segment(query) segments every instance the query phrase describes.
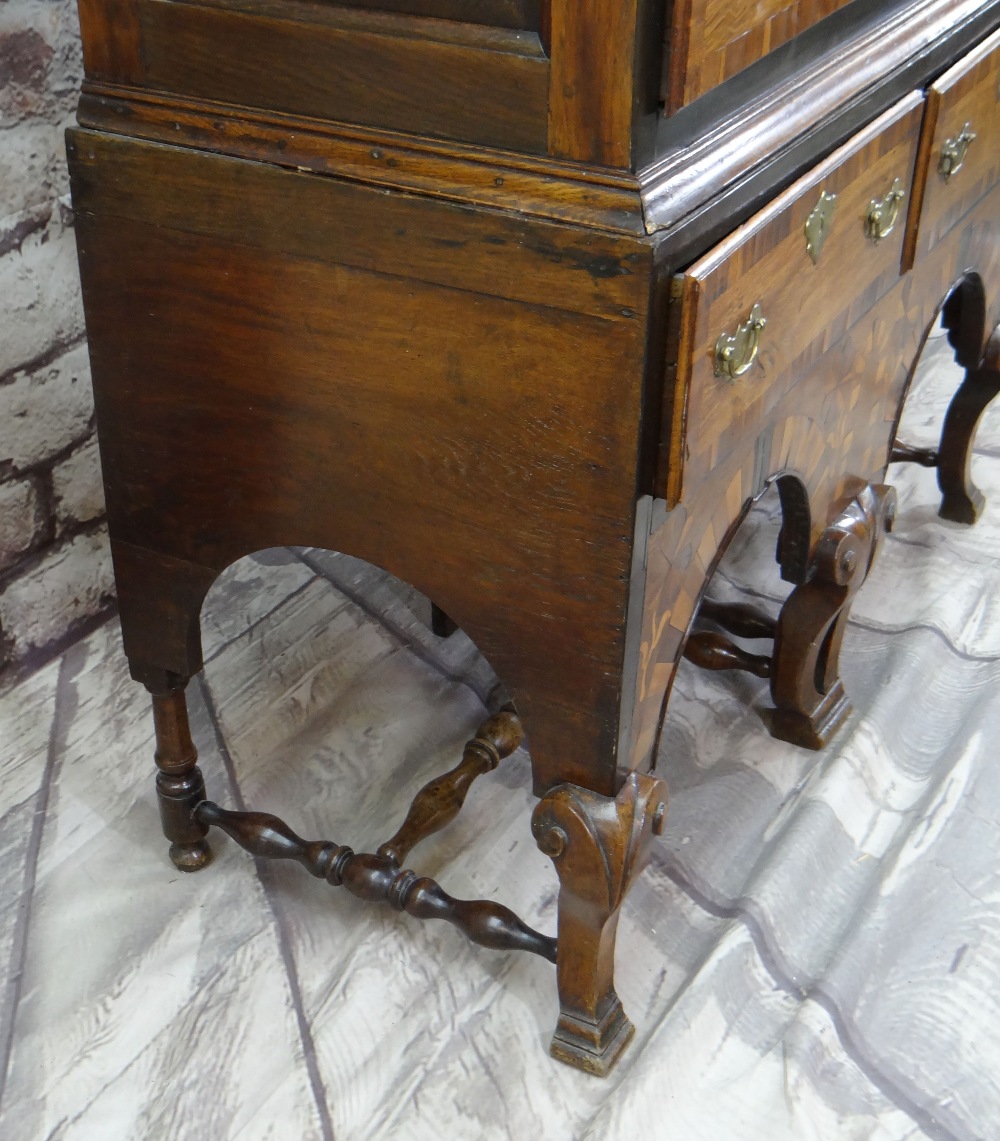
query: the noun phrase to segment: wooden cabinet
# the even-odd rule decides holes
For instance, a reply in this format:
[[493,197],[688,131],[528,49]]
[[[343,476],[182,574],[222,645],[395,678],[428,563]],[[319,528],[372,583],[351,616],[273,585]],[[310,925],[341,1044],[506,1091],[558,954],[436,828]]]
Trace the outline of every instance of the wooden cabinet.
[[[552,1053],[591,1073],[607,1073],[632,1034],[614,988],[615,927],[621,903],[664,822],[667,792],[653,770],[674,672],[683,653],[708,666],[750,668],[771,679],[775,735],[818,749],[851,712],[837,657],[849,606],[875,558],[895,502],[883,480],[890,456],[912,459],[893,434],[922,339],[941,313],[966,374],[934,454],[948,517],[971,521],[979,508],[966,465],[979,414],[1000,387],[1000,156],[997,92],[1000,0],[759,0],[755,4],[681,0],[80,0],[87,77],[69,152],[98,425],[124,642],[133,675],[154,695],[160,813],[175,865],[192,872],[209,862],[208,828],[221,826],[256,855],[295,859],[329,883],[420,918],[444,918],[487,947],[529,950],[556,962],[561,1011]],[[418,795],[401,834],[372,853],[300,839],[273,817],[226,812],[208,802],[187,727],[184,688],[202,665],[198,610],[211,583],[234,559],[277,544],[328,547],[365,559],[413,584],[476,642],[500,676],[513,705],[469,743],[461,765]],[[454,818],[471,782],[513,748],[525,731],[537,796],[533,833],[560,878],[558,945],[495,903],[456,901],[400,865],[410,847]],[[774,643],[766,658],[692,631],[715,565],[755,497],[774,482],[782,495],[779,570],[794,587],[778,618],[711,613]]]
[[[794,69],[793,39],[845,8],[845,0],[772,0],[733,4],[719,0],[624,0],[614,5],[598,0],[359,0],[338,4],[311,0],[79,0],[89,87],[125,87],[187,100],[293,115],[345,126],[350,124],[634,170],[656,157],[658,125],[767,55],[786,73]],[[855,1],[831,35],[835,39],[889,20],[899,0]],[[924,42],[935,34],[950,0],[920,0],[915,25],[926,19]]]

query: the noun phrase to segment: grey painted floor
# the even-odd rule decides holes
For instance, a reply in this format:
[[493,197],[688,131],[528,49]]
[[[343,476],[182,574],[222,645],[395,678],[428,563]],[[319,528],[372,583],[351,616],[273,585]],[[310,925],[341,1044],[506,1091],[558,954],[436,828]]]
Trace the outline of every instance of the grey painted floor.
[[[991,1140],[1000,1136],[1000,654],[1000,409],[983,426],[975,471],[991,506],[974,529],[939,521],[933,472],[892,469],[901,497],[900,521],[856,607],[842,669],[857,711],[850,725],[818,756],[771,740],[762,723],[766,685],[744,675],[719,677],[682,669],[659,762],[673,793],[667,832],[625,908],[619,942],[619,990],[639,1030],[631,1051],[609,1081],[593,1080],[550,1061],[544,1050],[556,1016],[553,968],[537,958],[476,950],[448,925],[416,922],[334,892],[293,865],[260,866],[222,837],[211,870],[183,877],[168,864],[152,797],[150,720],[145,692],[130,682],[113,621],[0,698],[0,1132],[3,1141],[261,1141],[670,1138],[682,1141]],[[240,562],[212,591],[204,615],[207,670],[191,688],[193,728],[213,797],[283,814],[302,834],[370,848],[392,833],[419,785],[451,765],[490,701],[494,678],[461,633],[441,642],[426,631],[406,590],[343,556],[283,550]],[[554,931],[556,876],[531,839],[528,758],[520,752],[475,787],[465,814],[412,861],[458,896],[499,898],[543,930]],[[722,568],[719,591],[777,606],[782,593],[772,569],[774,503],[765,498]],[[931,444],[955,376],[936,349],[907,410],[907,439]]]

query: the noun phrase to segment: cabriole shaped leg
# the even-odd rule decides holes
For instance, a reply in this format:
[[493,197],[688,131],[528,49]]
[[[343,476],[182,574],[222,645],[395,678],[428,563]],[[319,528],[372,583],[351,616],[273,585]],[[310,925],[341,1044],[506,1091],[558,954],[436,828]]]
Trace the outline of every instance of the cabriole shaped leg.
[[191,738],[184,688],[180,686],[159,692],[152,691],[156,746],[155,759],[158,770],[156,784],[163,833],[170,842],[169,855],[175,866],[185,872],[197,871],[209,864],[213,855],[205,839],[209,827],[194,818],[193,811],[206,797],[204,781],[197,763],[197,753]]
[[560,785],[543,798],[533,814],[532,830],[540,849],[553,859],[560,881],[557,967],[560,1015],[550,1051],[556,1059],[600,1077],[610,1073],[634,1034],[634,1028],[626,1016],[613,984],[616,934],[621,904],[635,879],[648,862],[652,836],[663,831],[668,794],[663,780],[632,772],[614,800],[573,785]]

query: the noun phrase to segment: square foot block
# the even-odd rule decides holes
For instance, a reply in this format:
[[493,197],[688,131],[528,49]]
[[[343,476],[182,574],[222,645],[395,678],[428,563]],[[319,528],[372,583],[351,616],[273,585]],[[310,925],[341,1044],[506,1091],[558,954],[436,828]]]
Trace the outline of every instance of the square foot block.
[[550,1047],[551,1056],[566,1064],[596,1076],[605,1077],[612,1071],[634,1036],[634,1027],[625,1014],[620,1001],[616,1000],[608,1014],[597,1024],[562,1014]]

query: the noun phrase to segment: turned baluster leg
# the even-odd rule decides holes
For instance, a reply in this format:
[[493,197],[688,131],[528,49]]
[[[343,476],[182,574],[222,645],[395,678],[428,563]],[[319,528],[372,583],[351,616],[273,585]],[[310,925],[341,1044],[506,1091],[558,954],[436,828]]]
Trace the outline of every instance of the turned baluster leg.
[[442,830],[457,817],[474,782],[481,776],[494,770],[500,762],[516,750],[523,741],[524,733],[520,722],[512,708],[505,708],[485,721],[464,748],[462,761],[454,769],[433,779],[418,792],[411,805],[404,823],[393,837],[379,847],[378,854],[400,867],[415,846],[428,837]]
[[197,763],[198,755],[191,738],[184,688],[180,686],[152,693],[156,746],[155,759],[158,769],[156,786],[163,832],[171,844],[169,851],[170,858],[178,869],[187,872],[199,871],[211,861],[212,853],[205,839],[209,827],[194,818],[193,811],[206,797],[204,781]]
[[977,520],[985,504],[984,497],[972,481],[971,470],[972,451],[979,424],[984,412],[1000,391],[1000,327],[993,333],[980,367],[968,370],[946,413],[937,463],[939,487],[943,496],[939,514],[950,521],[971,524]]
[[614,987],[615,942],[621,904],[635,879],[647,863],[653,834],[662,832],[668,795],[663,780],[632,772],[615,800],[572,785],[560,785],[541,800],[533,815],[532,830],[540,849],[553,859],[560,881],[557,966],[560,1016],[550,1049],[554,1058],[600,1077],[610,1072],[635,1033]]

